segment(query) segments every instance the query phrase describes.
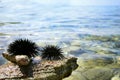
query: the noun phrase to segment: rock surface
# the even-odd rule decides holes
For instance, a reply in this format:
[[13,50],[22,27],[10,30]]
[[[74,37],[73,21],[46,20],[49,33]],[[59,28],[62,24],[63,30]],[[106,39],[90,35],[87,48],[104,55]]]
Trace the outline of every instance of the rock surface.
[[19,66],[16,64],[9,62],[1,66],[0,67],[0,80],[3,79],[31,79],[46,80],[61,80],[66,77],[67,77],[71,74],[73,70],[75,70],[78,66],[76,62],[77,62],[77,58],[71,57],[72,58],[67,58],[62,60],[56,61],[40,61],[40,62],[36,64],[31,62],[28,66]]
[[103,55],[93,54],[95,55],[86,54],[82,54],[84,55],[80,55],[82,56],[78,58],[78,62],[77,62],[79,66],[72,74],[72,75],[62,80],[120,80],[120,75],[119,77],[120,73],[120,56]]
[[5,59],[9,61],[17,64],[23,66],[21,65],[25,66],[23,65],[28,65],[30,62],[30,60],[28,56],[26,55],[11,55],[7,53],[2,53],[2,55]]
[[[68,77],[62,80],[120,80],[120,35],[89,35],[84,35],[86,36],[81,35],[80,36],[79,40],[77,39],[72,41],[70,46],[63,52],[68,51],[71,53],[69,55],[77,56],[78,58],[77,62],[79,66],[76,70],[72,72],[71,76]],[[72,50],[71,48],[72,46]]]

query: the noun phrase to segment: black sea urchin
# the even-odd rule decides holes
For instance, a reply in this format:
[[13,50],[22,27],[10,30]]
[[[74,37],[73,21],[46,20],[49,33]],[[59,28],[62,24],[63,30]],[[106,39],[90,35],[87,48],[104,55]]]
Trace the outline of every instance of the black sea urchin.
[[37,49],[37,45],[33,42],[27,39],[20,39],[16,40],[14,42],[10,43],[7,50],[9,54],[16,55],[27,55],[28,57],[32,57],[36,56],[38,52]]
[[62,49],[57,46],[52,45],[48,45],[42,48],[44,49],[41,50],[42,54],[41,55],[42,59],[53,60],[58,60],[64,58],[64,56],[60,53],[62,53]]

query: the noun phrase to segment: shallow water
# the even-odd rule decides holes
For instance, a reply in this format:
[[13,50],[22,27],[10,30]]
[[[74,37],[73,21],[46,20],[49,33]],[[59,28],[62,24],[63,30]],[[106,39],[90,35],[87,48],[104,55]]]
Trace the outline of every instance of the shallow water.
[[[64,48],[65,53],[69,52],[74,55],[76,56],[80,54],[79,49],[81,50],[82,48],[83,52],[93,53],[94,50],[90,48],[90,46],[94,46],[93,47],[102,45],[104,43],[99,40],[100,39],[94,41],[93,39],[89,39],[89,40],[84,39],[84,35],[86,37],[94,35],[106,36],[115,35],[120,35],[120,6],[50,6],[44,6],[39,3],[39,1],[33,1],[31,0],[25,3],[24,0],[1,0],[0,3],[0,49],[6,49],[7,45],[14,40],[18,38],[26,38],[30,39],[34,41],[39,45],[46,44],[55,44],[59,45],[63,48]],[[119,47],[118,49],[114,48],[113,52],[118,52],[115,54],[120,54]],[[114,42],[116,42],[116,41],[110,41],[110,44],[106,44],[107,45],[114,45]],[[107,47],[106,51],[112,48]],[[75,53],[77,54],[73,54],[74,53],[74,51],[79,51]],[[76,43],[73,46],[72,43]],[[2,60],[4,59],[0,59],[0,63]],[[119,38],[117,41],[118,42],[119,42]],[[1,53],[5,50],[1,51]]]

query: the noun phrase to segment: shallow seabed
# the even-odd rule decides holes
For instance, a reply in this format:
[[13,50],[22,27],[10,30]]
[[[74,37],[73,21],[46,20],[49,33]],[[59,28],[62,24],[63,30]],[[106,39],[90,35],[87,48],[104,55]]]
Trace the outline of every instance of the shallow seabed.
[[[31,0],[25,3],[24,0],[1,0],[0,3],[0,65],[4,63],[5,61],[1,55],[1,53],[7,49],[8,44],[16,39],[21,38],[27,38],[35,42],[40,46],[43,46],[47,44],[51,44],[58,45],[62,48],[65,55],[66,56],[75,56],[79,58],[78,60],[78,64],[83,64],[79,61],[89,60],[87,62],[92,59],[100,59],[97,61],[102,63],[101,60],[108,60],[108,62],[103,62],[102,66],[103,65],[107,64],[112,58],[113,64],[118,59],[113,57],[118,57],[120,54],[120,6],[61,6],[46,6],[40,5],[39,1],[35,0],[35,1]],[[80,74],[79,70],[80,66],[77,71]],[[90,64],[93,65],[98,64],[96,63],[94,64]],[[79,80],[80,78],[76,79]],[[75,80],[74,77],[73,80]]]

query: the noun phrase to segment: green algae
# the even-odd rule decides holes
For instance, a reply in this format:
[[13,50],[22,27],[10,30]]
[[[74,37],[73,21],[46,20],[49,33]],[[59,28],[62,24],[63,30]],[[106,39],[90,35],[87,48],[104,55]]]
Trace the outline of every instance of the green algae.
[[8,22],[6,23],[13,24],[21,24],[21,22]]
[[21,24],[21,22],[0,22],[0,27],[3,26],[10,24]]
[[94,35],[90,35],[83,38],[86,40],[96,40],[105,42],[112,41],[120,41],[120,35],[114,35],[102,36]]
[[4,23],[0,23],[0,26],[4,26],[6,24]]
[[8,35],[9,34],[0,33],[0,36]]

